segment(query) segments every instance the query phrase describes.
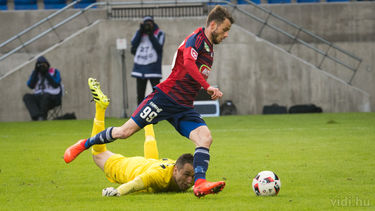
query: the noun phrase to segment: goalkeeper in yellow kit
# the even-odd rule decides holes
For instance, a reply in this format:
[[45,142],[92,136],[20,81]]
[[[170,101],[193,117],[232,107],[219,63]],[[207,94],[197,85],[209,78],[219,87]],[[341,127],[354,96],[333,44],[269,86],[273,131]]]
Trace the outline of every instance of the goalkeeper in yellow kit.
[[[193,159],[193,154],[183,154],[176,161],[168,159],[159,159],[157,146],[152,125],[147,125],[145,129],[144,157],[125,157],[119,154],[115,154],[107,150],[105,144],[99,145],[94,145],[92,149],[93,159],[97,166],[103,170],[108,180],[114,183],[122,184],[116,188],[111,187],[103,189],[102,196],[119,196],[138,191],[157,192],[178,192],[187,190],[192,186],[194,179]],[[92,132],[92,136],[104,130],[105,111],[109,103],[108,98],[104,95],[100,89],[100,83],[90,77],[88,83],[96,104],[96,112]]]

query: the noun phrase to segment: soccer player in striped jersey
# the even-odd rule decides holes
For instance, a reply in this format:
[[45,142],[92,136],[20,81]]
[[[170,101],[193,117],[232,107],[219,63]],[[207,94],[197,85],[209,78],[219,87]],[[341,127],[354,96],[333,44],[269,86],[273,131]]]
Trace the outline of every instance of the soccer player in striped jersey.
[[119,127],[110,127],[95,135],[87,139],[82,139],[67,149],[64,155],[64,159],[66,163],[70,163],[83,151],[94,145],[108,143],[112,142],[117,139],[125,139],[149,124],[155,124],[160,121],[165,120],[169,121],[180,134],[190,139],[196,146],[194,156],[194,194],[198,197],[220,192],[225,186],[225,181],[213,182],[206,181],[206,173],[210,158],[209,149],[212,143],[212,139],[210,131],[205,122],[193,108],[193,100],[202,86],[214,100],[222,97],[223,93],[217,88],[210,86],[206,80],[211,70],[214,54],[212,45],[221,43],[228,35],[228,33],[234,21],[230,13],[222,6],[218,5],[212,9],[207,18],[206,27],[201,27],[197,29],[184,40],[176,52],[172,66],[172,72],[168,78],[163,82],[156,86],[153,92],[143,100],[126,123]]

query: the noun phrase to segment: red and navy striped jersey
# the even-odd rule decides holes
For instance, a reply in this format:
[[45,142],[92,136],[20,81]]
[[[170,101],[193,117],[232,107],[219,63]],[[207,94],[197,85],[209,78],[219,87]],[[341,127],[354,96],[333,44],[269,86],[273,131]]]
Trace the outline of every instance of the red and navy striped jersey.
[[207,89],[210,85],[206,81],[212,68],[214,54],[212,45],[204,33],[204,28],[202,27],[197,29],[185,39],[176,52],[172,66],[172,71],[168,78],[157,86],[160,90],[181,105],[192,107],[195,98],[201,88]]

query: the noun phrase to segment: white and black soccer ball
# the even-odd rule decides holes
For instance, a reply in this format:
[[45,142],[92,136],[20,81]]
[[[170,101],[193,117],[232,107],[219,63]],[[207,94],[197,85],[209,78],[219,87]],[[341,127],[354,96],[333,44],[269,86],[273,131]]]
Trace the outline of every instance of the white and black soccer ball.
[[253,190],[257,196],[274,196],[278,194],[280,190],[281,186],[281,182],[279,178],[274,172],[270,171],[262,171],[257,174],[253,180],[252,185]]

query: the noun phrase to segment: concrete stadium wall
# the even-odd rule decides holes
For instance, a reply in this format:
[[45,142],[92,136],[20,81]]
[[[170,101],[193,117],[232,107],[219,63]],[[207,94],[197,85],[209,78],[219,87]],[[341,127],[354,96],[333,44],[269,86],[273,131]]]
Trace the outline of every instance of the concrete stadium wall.
[[[374,41],[375,27],[374,19],[375,15],[375,2],[364,1],[360,2],[313,3],[287,4],[261,4],[261,6],[269,10],[273,13],[286,19],[330,41],[336,42],[349,41]],[[235,14],[236,20],[242,26],[255,33],[259,31],[261,24],[253,20],[249,21],[247,17],[237,12]],[[280,42],[286,42],[288,39],[283,35],[277,33],[273,30],[262,33],[262,37]],[[268,14],[255,9],[252,6],[242,5],[239,7],[265,19]],[[277,26],[287,31],[297,33],[297,30],[294,30],[281,22],[270,18],[269,23]]]
[[[102,9],[101,10],[97,9],[92,11],[87,12],[82,15],[55,29],[54,31],[47,34],[43,37],[28,45],[16,53],[9,56],[0,62],[0,77],[15,68],[16,68],[26,61],[31,60],[36,55],[71,35],[73,33],[99,19],[104,19],[106,16],[106,11]],[[12,11],[0,11],[0,43],[2,43],[36,23],[44,19],[56,11],[52,10]],[[69,16],[80,13],[80,10],[75,9],[71,9],[61,13],[55,17],[33,29],[11,42],[4,46],[0,50],[0,56],[12,50],[40,34],[50,28],[50,27],[59,23]]]
[[[375,109],[375,14],[375,2],[352,2],[348,3],[328,3],[294,4],[262,4],[262,6],[270,10],[275,14],[285,18],[320,36],[333,43],[339,47],[363,59],[352,83],[352,85],[361,89],[370,94],[371,107]],[[352,72],[340,65],[325,59],[322,66],[322,69],[348,82],[352,76]],[[315,53],[306,47],[297,44],[292,47],[292,53],[315,65],[319,65],[323,57],[319,54]],[[289,49],[291,40],[271,29],[265,28],[260,36],[265,39],[270,40],[285,49]],[[238,24],[248,30],[256,34],[258,33],[262,25],[242,14],[235,12],[234,15]],[[357,62],[330,48],[329,55],[335,56],[346,63],[355,67]],[[328,47],[327,45],[319,44],[318,41],[303,33],[299,33],[300,37],[308,41],[320,50],[325,51]],[[271,18],[269,23],[275,25],[292,34],[297,34],[297,30]],[[242,4],[241,8],[265,18],[267,14],[259,12],[250,6],[243,6]]]
[[[224,100],[231,99],[238,108],[240,114],[256,114],[261,113],[263,105],[277,103],[287,106],[304,103],[314,103],[322,107],[325,112],[341,112],[370,111],[369,95],[362,91],[346,84],[330,75],[319,70],[311,65],[260,39],[238,26],[234,25],[227,40],[215,48],[215,59],[212,73],[209,79],[209,83],[218,85],[224,93]],[[94,105],[89,103],[91,98],[87,85],[87,77],[94,77],[101,81],[103,90],[111,99],[111,105],[107,111],[107,116],[122,117],[124,110],[123,104],[121,59],[120,52],[115,48],[116,38],[126,38],[129,42],[139,25],[139,20],[118,21],[104,20],[97,22],[90,27],[84,28],[74,36],[64,41],[54,48],[49,50],[44,54],[53,66],[61,70],[66,92],[63,99],[63,112],[75,112],[78,118],[92,118],[94,113]],[[0,121],[22,121],[30,119],[25,107],[22,102],[22,95],[29,91],[25,84],[34,65],[35,61],[31,61],[19,70],[2,79],[0,84],[1,98],[8,100],[0,102]],[[173,19],[157,19],[156,21],[166,33],[166,40],[164,51],[163,64],[171,64],[174,53],[182,40],[198,26],[203,26],[206,18],[175,18]],[[126,59],[127,81],[126,91],[129,95],[129,107],[126,111],[129,116],[136,106],[135,80],[129,76],[133,63],[129,48],[125,54]]]
[[[371,108],[375,108],[375,59],[375,42],[368,41],[364,41],[352,42],[347,41],[343,42],[335,42],[336,45],[351,52],[356,55],[363,60],[358,69],[351,84],[356,87],[370,94],[370,100]],[[341,65],[327,59],[325,59],[322,66],[322,69],[348,82],[352,76],[353,72],[345,68]],[[299,45],[295,45],[292,50],[294,55],[298,55],[302,58],[306,58],[310,61],[315,64],[319,64],[322,58],[320,55],[312,54],[306,51],[306,47]],[[335,55],[335,51],[329,51]],[[322,45],[317,45],[317,46],[322,48]]]
[[[229,72],[230,80],[222,75],[218,79],[219,86],[227,88],[225,98],[230,99],[234,99],[234,103],[240,107],[240,114],[261,113],[263,106],[275,103],[289,107],[296,104],[306,104],[313,103],[322,107],[324,112],[370,111],[370,98],[367,93],[357,88],[348,85],[343,81],[286,52],[282,49],[254,36],[250,32],[247,37],[241,33],[237,32],[221,46],[217,50],[216,56],[223,59],[218,59],[215,67],[218,67],[218,72]],[[226,58],[223,54],[227,51],[225,50],[230,48],[229,52],[236,52],[235,56]],[[244,30],[238,27],[238,31]]]
[[[351,75],[339,65],[325,62],[323,66],[331,75],[321,72],[310,65],[261,39],[256,39],[252,35],[241,37],[242,29],[234,26],[227,41],[215,49],[214,70],[208,82],[221,86],[225,94],[223,100],[230,99],[239,107],[240,114],[260,113],[263,105],[277,103],[288,106],[300,103],[315,103],[323,107],[325,112],[365,111],[375,108],[375,40],[375,2],[351,2],[345,3],[296,4],[271,5],[261,4],[273,12],[294,22],[364,59],[357,74],[352,83],[357,89],[335,80],[333,74],[345,80]],[[111,107],[107,112],[108,116],[119,117],[123,115],[120,54],[115,48],[115,38],[125,37],[129,42],[140,20],[131,21],[102,21],[89,28],[84,28],[78,36],[60,43],[56,48],[50,50],[45,54],[54,66],[61,70],[66,91],[63,108],[64,112],[76,112],[78,118],[91,118],[94,110],[92,105],[88,104],[90,96],[87,90],[87,78],[93,76],[102,81],[104,90],[112,99]],[[30,91],[25,84],[34,66],[35,60],[31,60],[22,68],[0,81],[0,98],[10,100],[0,102],[0,121],[20,121],[29,120],[29,116],[22,101],[22,95]],[[198,26],[203,26],[205,22],[204,18],[191,18],[187,19],[156,19],[167,35],[163,63],[166,68],[169,64],[177,47],[184,37]],[[37,11],[0,11],[0,43],[34,23],[42,19],[54,11],[39,10]],[[135,107],[135,80],[129,76],[132,66],[132,55],[126,50],[127,88],[129,92],[129,106],[127,110],[128,116]],[[58,29],[59,34],[64,38],[87,25],[85,18],[79,18],[70,25]],[[256,33],[261,25],[234,12],[237,25]],[[28,53],[34,55],[56,40],[56,36],[53,33],[42,39],[42,44],[28,46]],[[318,62],[322,58],[305,50],[303,46],[294,45],[293,53],[303,58],[308,58]],[[285,39],[271,30],[265,30],[262,36],[273,39],[286,49]],[[88,16],[91,21],[107,16],[105,10],[98,10]],[[11,63],[22,64],[29,55],[22,53],[11,60]],[[231,51],[231,57],[226,57],[224,52]],[[369,93],[369,97],[358,89],[361,89]],[[250,11],[250,6],[239,6]],[[69,15],[78,11],[70,10]],[[62,20],[57,18],[53,23]],[[176,27],[177,23],[184,27]],[[249,82],[241,82],[250,78]],[[43,25],[39,30],[45,29]],[[297,81],[303,81],[302,85]]]
[[[55,12],[57,10],[33,10],[31,11],[0,11],[0,27],[1,31],[0,36],[0,44],[12,37]],[[52,33],[50,33],[33,44],[26,47],[26,51],[29,53],[33,53],[42,51],[59,41],[60,38],[63,39],[69,36],[74,32],[86,26],[93,21],[98,19],[102,19],[106,17],[106,10],[100,9],[85,13],[85,15],[81,15],[77,18],[58,28]],[[74,14],[79,13],[80,10],[76,9],[70,9],[58,15],[54,18],[50,19],[50,21],[42,24],[19,38],[24,42],[34,37],[47,29],[53,25],[58,24],[66,18]],[[16,40],[0,49],[0,54],[7,52],[21,44],[19,40]]]
[[[289,20],[296,24],[301,26],[330,41],[336,42],[351,41],[375,41],[375,25],[374,21],[375,15],[375,2],[351,2],[349,3],[332,3],[278,4],[261,4],[261,6],[272,11],[272,13],[276,14]],[[50,10],[20,11],[10,11],[0,11],[0,29],[2,29],[0,35],[0,42],[4,41],[33,24],[56,11]],[[255,34],[262,27],[259,23],[237,12],[233,12],[237,23]],[[87,22],[83,15],[82,18],[77,19],[75,23],[66,28],[62,27],[56,31],[63,36],[80,28]],[[97,9],[86,13],[89,20],[106,17],[106,9]],[[286,41],[285,36],[279,34],[272,31],[262,33],[262,36],[281,42]],[[240,8],[264,18],[268,15],[255,9],[251,6],[245,5],[239,5]],[[51,21],[52,24],[59,22],[64,18],[79,11],[71,9]],[[278,22],[274,21],[270,18],[270,23],[275,24],[286,30],[291,29]],[[38,29],[41,30],[50,24],[47,23]],[[51,34],[49,39],[56,39],[55,35]]]
[[[61,70],[62,78],[67,93],[63,98],[63,108],[64,112],[75,112],[79,118],[90,118],[94,111],[94,107],[89,104],[91,98],[87,86],[87,77],[94,77],[103,82],[103,90],[111,99],[111,106],[107,113],[108,116],[121,117],[123,113],[122,98],[122,78],[120,53],[116,48],[116,38],[125,38],[130,42],[134,32],[138,29],[140,20],[135,20],[131,21],[100,21],[89,27],[83,29],[70,39],[66,39],[56,47],[48,51],[44,54],[53,66]],[[0,87],[2,97],[10,99],[8,103],[0,102],[0,121],[19,121],[28,120],[29,116],[22,101],[22,95],[30,91],[25,84],[35,64],[35,58],[27,63],[24,67],[1,80]],[[177,47],[187,34],[191,33],[195,27],[204,24],[204,18],[191,18],[188,25],[184,19],[179,20],[180,24],[185,26],[183,29],[175,26],[166,31],[167,35],[166,43],[164,49],[163,64],[171,64],[172,59]],[[129,115],[136,106],[135,85],[135,79],[130,77],[130,73],[133,63],[133,57],[128,49],[125,56],[126,60],[127,79],[128,83],[127,88],[129,95],[129,106],[128,113]],[[164,24],[160,21],[161,28],[167,28],[175,23],[176,19],[167,19]],[[12,87],[12,91],[6,93],[7,87]]]

